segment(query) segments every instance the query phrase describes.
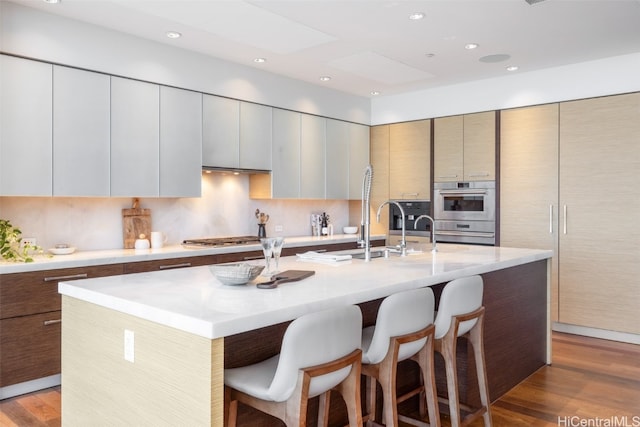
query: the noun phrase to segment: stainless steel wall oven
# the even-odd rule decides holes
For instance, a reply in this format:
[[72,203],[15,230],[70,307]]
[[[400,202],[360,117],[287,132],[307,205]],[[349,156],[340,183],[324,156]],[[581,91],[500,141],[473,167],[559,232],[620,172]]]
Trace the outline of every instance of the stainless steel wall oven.
[[491,245],[495,244],[495,226],[496,194],[495,181],[474,181],[470,182],[443,182],[434,184],[434,219],[436,223],[435,240],[444,242],[473,243]]
[[[396,200],[402,207],[405,213],[405,227],[407,236],[413,236],[430,237],[431,233],[430,221],[419,221],[417,230],[414,230],[414,222],[417,217],[424,214],[430,215],[431,202],[426,200]],[[402,225],[402,216],[397,206],[393,204],[389,204],[389,235],[401,235]]]

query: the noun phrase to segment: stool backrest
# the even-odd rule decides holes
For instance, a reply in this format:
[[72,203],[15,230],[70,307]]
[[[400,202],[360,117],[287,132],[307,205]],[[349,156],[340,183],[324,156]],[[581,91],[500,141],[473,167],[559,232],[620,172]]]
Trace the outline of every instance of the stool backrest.
[[[284,336],[277,368],[268,392],[270,397],[275,401],[283,401],[288,399],[294,391],[300,369],[306,368],[330,362],[338,359],[361,347],[362,314],[359,307],[351,305],[304,315],[294,320],[288,327]],[[344,380],[349,374],[351,366],[337,371],[313,378],[310,385],[309,397],[314,397],[334,387]]]
[[[482,306],[483,290],[483,281],[480,276],[476,275],[457,279],[455,279],[446,284],[442,292],[435,322],[435,338],[440,339],[446,334],[450,327],[452,317],[458,315],[469,313],[477,309]],[[477,319],[461,322],[458,331],[458,336],[462,336],[472,328],[476,323]]]
[[[428,287],[395,293],[385,298],[379,308],[373,337],[365,358],[372,364],[381,362],[387,354],[390,338],[416,332],[433,323],[435,301],[433,291]],[[398,361],[404,360],[416,354],[425,343],[426,338],[412,342],[403,344],[399,348]]]

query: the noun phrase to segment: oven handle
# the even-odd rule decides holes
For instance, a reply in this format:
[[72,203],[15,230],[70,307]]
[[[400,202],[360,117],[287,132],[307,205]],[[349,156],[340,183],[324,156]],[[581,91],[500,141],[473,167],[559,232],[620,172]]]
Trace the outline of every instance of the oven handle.
[[450,231],[436,231],[436,236],[440,235],[445,236],[457,236],[480,237],[494,237],[496,233],[492,232],[470,232],[464,231],[466,232]]
[[438,194],[446,196],[447,195],[485,195],[487,194],[487,190],[478,189],[470,190],[466,189],[462,189],[460,190],[437,190]]

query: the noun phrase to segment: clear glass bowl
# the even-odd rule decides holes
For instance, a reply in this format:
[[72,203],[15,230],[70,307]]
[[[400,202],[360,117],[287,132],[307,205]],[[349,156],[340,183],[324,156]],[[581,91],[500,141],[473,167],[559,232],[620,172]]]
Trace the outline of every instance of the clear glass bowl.
[[221,282],[226,285],[243,285],[253,280],[261,273],[265,266],[261,265],[252,265],[245,263],[239,263],[235,264],[230,264],[210,265],[209,267],[214,276]]

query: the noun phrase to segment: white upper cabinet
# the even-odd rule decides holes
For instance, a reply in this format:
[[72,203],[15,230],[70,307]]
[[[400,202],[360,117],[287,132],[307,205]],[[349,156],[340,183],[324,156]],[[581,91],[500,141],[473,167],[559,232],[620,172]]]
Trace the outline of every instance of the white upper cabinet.
[[265,170],[271,170],[272,166],[271,154],[272,146],[272,107],[256,104],[244,102],[240,102],[239,141],[239,167],[242,169]]
[[360,200],[362,193],[362,187],[364,172],[366,168],[370,163],[370,131],[369,126],[356,124],[349,124],[349,186],[348,199],[352,199]]
[[110,193],[110,77],[107,75],[54,65],[53,75],[53,196],[64,196],[108,197]]
[[8,56],[0,55],[0,196],[52,196],[52,65]]
[[326,199],[345,199],[349,198],[349,179],[350,123],[327,118],[326,123]]
[[159,197],[159,86],[154,84],[116,77],[111,77],[111,195],[118,197]]
[[273,116],[272,164],[272,172],[271,176],[272,180],[271,187],[272,192],[271,197],[276,198],[298,198],[300,191],[300,113],[279,109],[273,109]]
[[326,119],[322,117],[314,116],[302,113],[301,118],[300,157],[300,192],[299,197],[303,199],[321,199],[325,198],[325,152],[326,130]]
[[160,87],[160,165],[159,192],[161,197],[201,197],[202,158],[202,93],[162,86]]
[[202,154],[202,165],[211,167],[234,168],[240,168],[240,135],[239,131],[240,113],[240,102],[232,99],[209,95],[203,95],[202,109],[203,131]]

